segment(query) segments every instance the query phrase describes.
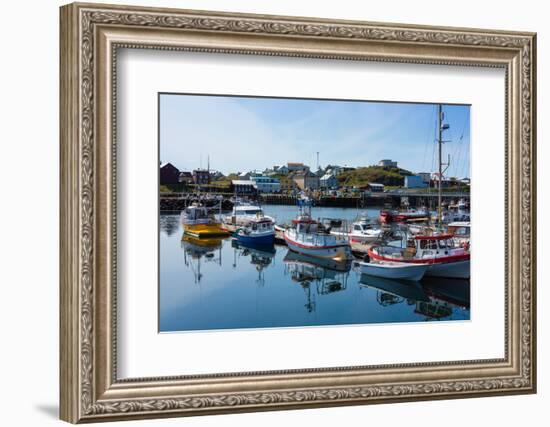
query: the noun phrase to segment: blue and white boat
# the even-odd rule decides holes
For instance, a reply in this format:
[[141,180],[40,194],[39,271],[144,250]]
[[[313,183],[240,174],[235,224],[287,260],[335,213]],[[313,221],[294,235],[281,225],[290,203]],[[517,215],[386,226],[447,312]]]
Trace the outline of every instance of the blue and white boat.
[[226,224],[239,226],[243,225],[247,225],[251,220],[260,219],[267,219],[274,223],[275,222],[273,218],[268,216],[265,216],[260,206],[246,202],[237,200],[233,208],[231,215],[226,216],[222,221]]
[[250,219],[247,223],[236,229],[232,236],[239,241],[245,243],[257,245],[272,245],[274,241],[275,235],[274,223],[269,217],[260,217],[258,218]]

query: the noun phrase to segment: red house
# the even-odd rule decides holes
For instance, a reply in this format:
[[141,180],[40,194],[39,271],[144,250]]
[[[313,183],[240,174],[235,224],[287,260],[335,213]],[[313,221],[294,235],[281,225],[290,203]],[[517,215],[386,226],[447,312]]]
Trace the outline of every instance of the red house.
[[179,182],[180,171],[174,166],[170,163],[165,163],[160,166],[160,185],[169,184],[178,184]]

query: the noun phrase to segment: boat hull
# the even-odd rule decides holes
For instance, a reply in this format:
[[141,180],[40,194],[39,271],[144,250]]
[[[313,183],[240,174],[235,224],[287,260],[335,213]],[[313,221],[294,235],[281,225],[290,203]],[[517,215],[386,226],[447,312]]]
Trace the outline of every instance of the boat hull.
[[329,258],[335,260],[342,260],[351,259],[352,255],[350,246],[348,244],[344,244],[328,246],[308,246],[294,241],[285,234],[284,237],[289,249],[295,252],[313,257],[324,258]]
[[221,228],[221,224],[213,223],[211,224],[183,224],[183,229],[185,234],[193,237],[202,238],[220,237],[224,237],[229,235],[229,233]]
[[398,213],[385,211],[381,211],[379,215],[380,222],[385,223],[393,223],[391,222],[401,223],[410,221],[429,220],[429,213]]
[[468,279],[470,278],[470,260],[468,260],[445,263],[435,263],[430,265],[425,275],[428,277],[443,277],[447,278]]
[[250,236],[244,235],[237,233],[233,233],[233,237],[240,242],[247,244],[258,245],[272,245],[274,242],[275,233],[258,236]]
[[345,238],[349,238],[351,243],[371,243],[376,241],[380,239],[380,234],[359,234],[349,233],[343,232],[331,231],[331,234],[340,237]]
[[429,267],[428,265],[418,264],[403,264],[399,266],[392,266],[374,263],[361,263],[361,273],[371,276],[391,279],[417,281],[421,280],[424,275],[427,271]]

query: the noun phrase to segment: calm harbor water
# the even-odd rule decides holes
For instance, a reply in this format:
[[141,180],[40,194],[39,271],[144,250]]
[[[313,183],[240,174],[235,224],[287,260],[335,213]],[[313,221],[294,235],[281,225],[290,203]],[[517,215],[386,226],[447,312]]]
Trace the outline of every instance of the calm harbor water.
[[[160,215],[160,332],[224,329],[362,324],[402,322],[420,322],[434,320],[470,320],[470,285],[468,280],[426,279],[418,284],[364,276],[351,264],[337,264],[331,261],[322,261],[291,252],[286,246],[277,245],[265,248],[244,247],[231,238],[200,240],[184,237],[178,213],[168,212]],[[353,220],[360,213],[356,209],[336,208],[313,208],[314,216]],[[288,222],[297,214],[296,206],[264,206],[265,213],[276,218],[278,223]],[[369,209],[369,215],[378,216],[378,209]]]

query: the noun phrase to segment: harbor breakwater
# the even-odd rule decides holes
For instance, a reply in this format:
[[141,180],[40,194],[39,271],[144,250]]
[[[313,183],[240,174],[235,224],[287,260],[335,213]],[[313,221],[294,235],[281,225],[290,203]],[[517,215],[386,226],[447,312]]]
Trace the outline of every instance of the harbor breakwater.
[[[425,206],[432,207],[437,204],[437,197],[433,194],[410,194],[380,193],[382,194],[371,195],[340,197],[331,196],[313,197],[314,206],[323,207],[348,208],[363,208],[376,206],[377,207],[396,208],[403,205],[405,199],[410,207],[418,207]],[[159,201],[161,211],[180,211],[190,204],[199,201],[199,198],[187,194],[185,195],[173,193],[161,194]],[[293,206],[297,204],[297,196],[278,194],[262,194],[250,201],[265,205],[289,205]],[[211,208],[219,208],[220,199],[222,204],[221,209],[225,211],[232,209],[233,203],[230,196],[225,194],[206,198],[200,198],[200,202]],[[457,199],[458,195],[443,195],[443,202],[451,202]],[[469,195],[460,195],[460,197],[467,197],[469,200]]]

